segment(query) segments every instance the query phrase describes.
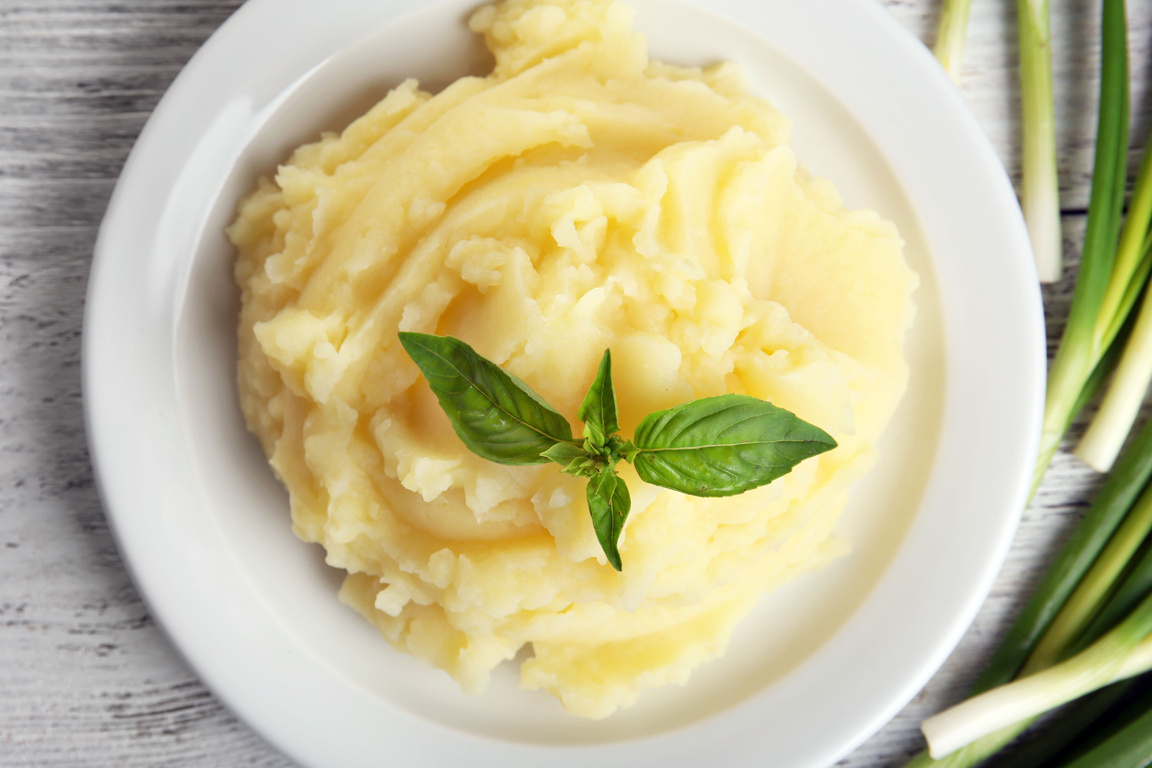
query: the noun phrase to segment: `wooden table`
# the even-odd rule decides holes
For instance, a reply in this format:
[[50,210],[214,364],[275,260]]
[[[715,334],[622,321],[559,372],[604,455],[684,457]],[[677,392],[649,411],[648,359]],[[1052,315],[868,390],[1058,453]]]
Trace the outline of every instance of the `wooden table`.
[[[79,361],[84,293],[97,227],[122,164],[149,113],[190,55],[240,4],[235,0],[0,0],[0,692],[0,764],[35,766],[287,766],[291,763],[231,715],[186,666],[150,618],[121,562],[93,485],[82,420]],[[894,766],[922,745],[916,728],[923,717],[960,697],[1039,577],[1039,569],[1081,514],[1100,478],[1063,451],[1052,466],[989,600],[952,656],[922,692],[887,726],[838,765]],[[1066,251],[1073,266],[1082,240],[1095,130],[1098,2],[1055,2],[1053,25],[1059,149]],[[963,92],[1017,182],[1020,162],[1013,2],[975,0]],[[1134,114],[1132,165],[1151,124],[1152,2],[1129,2]],[[932,41],[941,0],[884,0],[889,9],[921,39]],[[1044,290],[1051,344],[1063,327],[1074,269],[1062,283]]]

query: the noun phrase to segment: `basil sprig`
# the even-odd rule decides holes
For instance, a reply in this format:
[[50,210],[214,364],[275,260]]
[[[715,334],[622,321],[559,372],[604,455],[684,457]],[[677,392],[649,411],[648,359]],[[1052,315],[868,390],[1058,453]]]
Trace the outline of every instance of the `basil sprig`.
[[596,534],[606,556],[616,571],[623,569],[617,545],[630,510],[630,493],[615,469],[621,459],[632,463],[642,481],[688,494],[706,497],[732,496],[772,482],[805,459],[837,447],[834,439],[821,429],[772,404],[747,395],[727,394],[698,400],[647,415],[638,426],[632,441],[619,437],[618,408],[612,381],[610,350],[605,350],[596,376],[577,413],[584,426],[582,441],[574,438],[569,423],[521,380],[507,373],[459,339],[401,331],[399,340],[425,377],[460,438],[469,449],[484,458],[503,464],[521,465],[554,462],[567,474],[588,478],[587,502]]

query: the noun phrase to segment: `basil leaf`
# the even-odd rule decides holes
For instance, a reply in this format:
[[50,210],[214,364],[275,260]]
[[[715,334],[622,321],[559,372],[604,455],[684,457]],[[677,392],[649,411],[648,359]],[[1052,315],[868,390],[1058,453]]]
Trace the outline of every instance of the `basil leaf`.
[[566,419],[548,405],[524,383],[481,356],[460,339],[401,331],[399,338],[406,351],[423,373],[457,434],[469,449],[483,458],[503,464],[520,465],[546,463],[549,459],[542,454],[560,442],[573,442],[571,428]]
[[648,415],[638,426],[631,446],[627,447],[625,455],[634,465],[640,477],[647,482],[691,495],[711,497],[734,495],[766,484],[787,473],[802,460],[834,448],[837,444],[826,432],[767,402],[747,395],[728,394],[699,400]]
[[610,350],[606,349],[602,357],[597,374],[578,411],[578,417],[585,425],[585,437],[591,439],[598,447],[604,445],[608,437],[619,431],[618,413],[611,373],[611,359]]
[[580,445],[573,443],[564,442],[557,443],[541,453],[543,457],[558,464],[566,466],[572,461],[589,458],[589,454]]
[[586,491],[587,502],[597,537],[610,564],[618,571],[623,570],[618,547],[618,542],[630,509],[630,496],[625,482],[613,470],[607,469],[590,479]]
[[582,447],[570,442],[559,442],[539,455],[560,465],[560,472],[579,478],[589,478],[599,472],[599,467],[605,466],[603,462],[599,462]]

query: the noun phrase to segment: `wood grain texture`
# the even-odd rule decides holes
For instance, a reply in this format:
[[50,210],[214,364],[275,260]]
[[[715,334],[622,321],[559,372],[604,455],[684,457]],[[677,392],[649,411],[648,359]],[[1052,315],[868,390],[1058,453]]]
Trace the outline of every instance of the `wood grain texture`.
[[[198,681],[151,620],[117,553],[94,487],[82,422],[79,363],[84,294],[97,228],[123,162],[147,117],[181,67],[239,4],[238,0],[0,0],[0,360],[0,692],[0,766],[288,766],[292,764],[236,719]],[[1100,481],[1096,475],[1062,451],[1023,522],[1014,548],[981,613],[943,668],[892,722],[838,765],[853,768],[896,766],[921,745],[916,726],[923,717],[960,698],[1037,579],[1043,562],[1067,535]],[[1067,254],[1074,265],[1082,235],[1092,161],[1098,48],[1095,33],[1098,2],[1055,3],[1053,23],[1060,163]],[[962,91],[1017,184],[1020,161],[1013,2],[975,1]],[[1134,108],[1133,161],[1151,124],[1152,3],[1130,3]],[[884,4],[919,38],[932,42],[940,0],[885,0]],[[1061,284],[1044,289],[1050,344],[1062,329],[1072,285],[1072,272]]]

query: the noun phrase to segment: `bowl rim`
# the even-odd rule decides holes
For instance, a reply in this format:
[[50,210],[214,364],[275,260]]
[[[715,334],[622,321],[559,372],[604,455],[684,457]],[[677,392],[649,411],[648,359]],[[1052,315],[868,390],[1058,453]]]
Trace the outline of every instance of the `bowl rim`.
[[[939,463],[959,459],[985,423],[972,424],[971,402],[981,401],[1012,429],[982,460],[993,477],[987,488],[945,477],[933,479],[928,503],[978,510],[964,519],[919,516],[869,604],[820,653],[832,669],[856,673],[838,701],[811,701],[810,675],[791,674],[773,687],[802,709],[821,710],[836,732],[810,750],[781,744],[786,764],[815,766],[833,762],[881,727],[921,688],[955,646],[989,591],[1007,552],[1029,489],[1039,433],[1045,365],[1043,315],[1026,230],[1004,169],[972,113],[923,45],[877,4],[856,0],[812,0],[804,4],[717,0],[708,10],[759,30],[787,15],[791,38],[772,42],[794,58],[813,46],[847,46],[863,31],[883,38],[867,76],[847,56],[828,63],[816,74],[886,146],[905,144],[892,162],[911,195],[932,185],[918,166],[929,160],[954,182],[945,202],[923,213],[925,230],[964,234],[972,225],[951,221],[938,209],[953,206],[980,213],[983,240],[1001,245],[1000,283],[982,282],[954,260],[936,264],[941,285],[947,285],[948,401]],[[140,225],[141,212],[160,214],[170,190],[186,181],[180,174],[234,103],[229,99],[252,84],[251,40],[312,36],[280,63],[298,77],[365,33],[411,12],[403,1],[339,0],[345,18],[330,5],[297,0],[249,0],[209,39],[176,79],[144,127],[116,186],[97,240],[85,311],[82,362],[85,417],[97,485],[117,543],[142,598],[170,640],[218,697],[268,740],[304,765],[331,764],[333,740],[352,740],[379,729],[378,710],[363,694],[330,682],[322,664],[309,659],[293,686],[275,678],[276,666],[294,655],[294,648],[227,647],[179,609],[203,598],[203,590],[229,588],[218,575],[174,584],[166,557],[149,549],[155,529],[147,520],[150,508],[168,501],[161,483],[142,496],[133,475],[144,442],[170,440],[177,458],[186,450],[172,426],[179,404],[168,360],[146,366],[114,341],[127,329],[162,345],[176,330],[163,321],[163,307],[134,307],[124,300],[125,285],[136,291],[131,260],[180,247],[156,242],[156,223]],[[717,743],[731,745],[733,765],[764,759],[749,736],[759,729],[754,707],[742,706],[699,724],[657,738],[564,749],[486,741],[394,712],[393,730],[401,748],[439,760],[470,753],[482,763],[577,765],[593,758],[608,765],[688,761],[714,754]],[[852,95],[862,77],[882,78],[895,93],[916,93],[932,123],[912,131],[890,115],[892,105]],[[301,688],[325,691],[320,699],[350,714],[342,723],[316,723],[292,706]],[[875,659],[900,657],[909,665],[897,681],[858,666],[861,653]],[[897,602],[892,584],[913,579],[931,599]],[[893,639],[883,629],[912,606],[917,622]],[[986,381],[987,364],[1009,366],[1016,372],[1008,381]],[[366,764],[375,758],[353,750],[339,753],[338,765]],[[974,342],[998,331],[1006,346],[991,353]],[[208,547],[207,532],[189,532],[190,546]],[[154,409],[146,426],[134,409],[142,402]],[[205,556],[228,574],[227,556],[219,553]],[[942,538],[956,544],[955,553],[932,550]],[[258,94],[264,106],[278,98],[274,87]],[[954,394],[964,392],[969,410],[957,409]],[[148,391],[171,393],[160,402],[147,399]],[[196,237],[197,220],[185,222],[187,236]],[[137,372],[139,380],[126,384],[124,370]],[[190,105],[200,105],[202,113],[189,118]],[[964,561],[960,555],[974,551],[981,557]],[[872,688],[871,706],[860,700]],[[146,290],[179,291],[177,285]]]

